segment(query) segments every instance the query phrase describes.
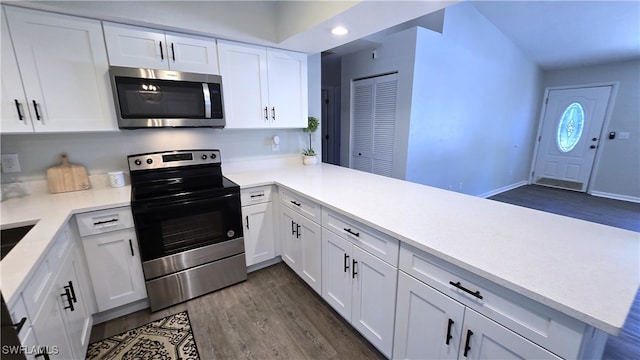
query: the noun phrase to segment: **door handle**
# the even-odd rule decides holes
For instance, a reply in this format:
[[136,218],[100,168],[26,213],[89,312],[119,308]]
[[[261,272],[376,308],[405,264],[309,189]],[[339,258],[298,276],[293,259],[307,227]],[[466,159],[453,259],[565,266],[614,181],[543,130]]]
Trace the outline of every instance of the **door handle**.
[[65,288],[65,292],[61,294],[61,297],[65,297],[66,296],[68,304],[67,306],[64,306],[64,309],[68,309],[73,312],[75,309],[73,305],[72,297],[71,296],[70,290],[66,285]]
[[246,218],[246,228],[249,229],[250,229],[249,224],[249,220],[248,215],[244,218]]
[[344,270],[345,274],[350,268],[349,261],[349,254],[348,256],[345,252],[344,257]]
[[21,110],[21,106],[20,102],[16,99],[14,99],[15,104],[16,108],[19,118],[20,121],[23,121],[24,119],[24,115],[23,115]]
[[133,244],[132,246],[132,241],[133,240],[129,239],[130,250],[131,252],[131,256],[135,256],[134,253]]
[[265,116],[265,120],[269,121],[268,120],[268,108],[266,107],[264,108]]
[[352,261],[352,278],[353,280],[358,273],[356,270],[356,266],[358,262],[354,259]]
[[34,100],[32,100],[33,106],[34,106],[34,110],[36,114],[36,119],[41,122],[42,118],[39,112],[38,107],[38,103]]
[[296,223],[296,238],[300,238],[300,225]]
[[164,60],[164,56],[163,51],[162,41],[160,41],[159,44],[161,58],[162,62]]
[[455,322],[451,319],[448,319],[448,322],[447,331],[445,344],[448,345],[449,345],[450,341],[451,340],[453,336],[451,334],[452,326],[454,323]]
[[272,107],[272,118],[274,122],[276,119],[275,107]]
[[468,328],[466,339],[464,352],[463,356],[466,357],[467,357],[469,349],[470,350],[471,350],[470,343],[471,337],[473,334],[473,332],[469,329]]
[[172,41],[171,45],[172,57],[174,62],[176,61],[175,57],[174,44]]
[[292,219],[291,223],[292,231],[292,235],[295,235],[295,230],[294,225],[295,227],[295,223]]

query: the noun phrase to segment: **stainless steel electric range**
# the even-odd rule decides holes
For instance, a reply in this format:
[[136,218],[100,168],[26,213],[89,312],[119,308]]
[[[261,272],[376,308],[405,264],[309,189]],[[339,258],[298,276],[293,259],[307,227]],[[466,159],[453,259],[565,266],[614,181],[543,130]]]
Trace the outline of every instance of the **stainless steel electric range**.
[[223,176],[219,150],[183,150],[130,155],[128,159],[132,188],[132,209],[149,300],[152,312],[242,281],[247,279],[239,186]]

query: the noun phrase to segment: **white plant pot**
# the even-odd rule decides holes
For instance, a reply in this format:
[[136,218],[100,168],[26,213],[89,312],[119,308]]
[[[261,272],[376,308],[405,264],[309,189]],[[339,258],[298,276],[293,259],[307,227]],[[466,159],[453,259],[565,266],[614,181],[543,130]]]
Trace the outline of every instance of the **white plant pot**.
[[317,159],[317,155],[310,156],[304,155],[303,156],[303,164],[306,165],[313,165],[317,164],[318,160]]

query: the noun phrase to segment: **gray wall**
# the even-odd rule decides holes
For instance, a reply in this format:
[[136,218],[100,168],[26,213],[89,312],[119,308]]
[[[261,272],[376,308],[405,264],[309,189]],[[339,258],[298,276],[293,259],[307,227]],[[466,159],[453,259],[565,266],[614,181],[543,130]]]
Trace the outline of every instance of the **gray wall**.
[[[18,153],[22,172],[14,174],[2,174],[2,182],[12,181],[16,178],[24,180],[44,179],[46,175],[46,168],[60,164],[59,155],[64,152],[68,153],[70,162],[84,165],[90,174],[100,174],[116,170],[128,170],[126,155],[155,151],[204,148],[220,148],[224,163],[248,160],[277,158],[301,154],[302,149],[308,146],[308,136],[299,129],[274,129],[238,130],[197,128],[199,129],[152,129],[130,130],[108,133],[77,133],[6,135],[0,136],[1,154]],[[320,54],[308,56],[309,115],[319,118],[321,114],[320,93]],[[280,136],[280,151],[273,153],[271,147],[273,135]],[[314,134],[313,145],[317,152],[321,152],[320,131]]]
[[[618,92],[613,97],[610,122],[605,124],[603,131],[604,137],[599,143],[599,158],[592,174],[592,193],[640,202],[640,62],[636,60],[609,64],[545,72],[543,76],[543,87],[586,85],[590,84],[601,83],[619,82]],[[630,138],[625,140],[618,137],[614,140],[607,140],[607,134],[612,131],[618,132],[630,132]]]

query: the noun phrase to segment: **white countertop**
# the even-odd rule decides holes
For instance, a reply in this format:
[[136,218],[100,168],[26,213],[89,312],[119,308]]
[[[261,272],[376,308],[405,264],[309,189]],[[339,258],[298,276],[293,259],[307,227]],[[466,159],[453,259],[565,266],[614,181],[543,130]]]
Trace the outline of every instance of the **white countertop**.
[[[611,334],[619,334],[640,284],[640,234],[629,231],[452,192],[321,163],[315,166],[297,166],[278,169],[231,173],[225,171],[226,176],[244,188],[260,185],[276,184],[298,192],[332,209],[347,215],[413,246]],[[11,304],[22,283],[47,249],[51,241],[73,214],[127,205],[130,201],[130,187],[107,188],[58,194],[34,195],[2,202],[0,206],[0,224],[5,228],[38,223],[0,263],[0,286],[6,301]]]
[[305,195],[318,202],[411,245],[613,335],[620,332],[640,284],[640,233],[611,227],[399,180],[325,164],[314,166],[290,168],[285,170],[245,172],[225,175],[242,187],[274,183]]

